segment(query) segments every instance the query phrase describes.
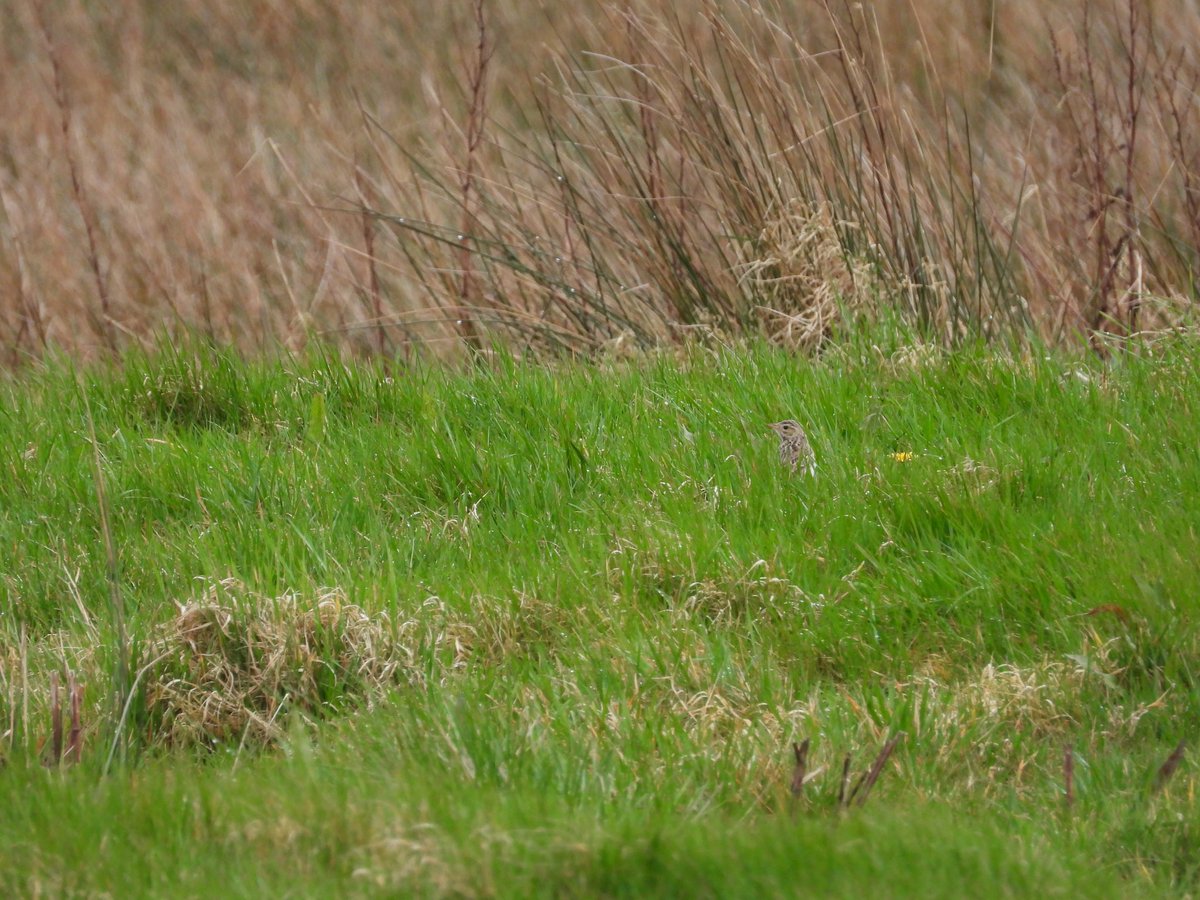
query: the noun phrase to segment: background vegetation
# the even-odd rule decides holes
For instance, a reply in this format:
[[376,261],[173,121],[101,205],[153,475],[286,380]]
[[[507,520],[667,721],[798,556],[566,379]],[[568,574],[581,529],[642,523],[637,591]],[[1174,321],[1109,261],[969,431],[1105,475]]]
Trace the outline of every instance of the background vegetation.
[[302,345],[315,336],[360,351],[399,352],[417,342],[444,352],[499,336],[551,351],[677,342],[700,328],[754,332],[807,347],[821,343],[836,317],[898,310],[942,341],[1031,328],[1052,341],[1186,324],[1193,306],[1200,211],[1197,79],[1200,14],[1194,2],[959,3],[942,0],[866,6],[823,0],[548,5],[496,0],[471,8],[335,2],[100,3],[50,0],[6,4],[0,16],[0,112],[6,123],[0,154],[0,341],[11,361],[42,355],[50,345],[90,354],[190,329],[248,348]]

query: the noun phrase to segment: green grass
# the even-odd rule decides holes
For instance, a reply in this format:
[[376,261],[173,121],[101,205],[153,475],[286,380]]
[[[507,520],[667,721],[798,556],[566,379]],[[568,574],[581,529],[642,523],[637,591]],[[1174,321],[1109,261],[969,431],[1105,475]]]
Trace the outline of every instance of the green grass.
[[[468,372],[436,368],[393,373],[327,359],[253,364],[214,351],[174,351],[77,374],[64,362],[24,373],[0,386],[0,730],[0,891],[6,894],[212,895],[357,894],[646,896],[879,895],[1128,896],[1194,892],[1200,882],[1200,830],[1190,758],[1161,793],[1150,790],[1154,772],[1180,740],[1197,734],[1200,346],[1168,342],[1112,366],[1040,353],[1014,360],[977,347],[946,353],[858,341],[814,363],[765,347],[716,348],[608,364],[527,365],[502,358]],[[83,763],[46,770],[38,751],[50,730],[49,675],[68,666],[86,679]],[[844,753],[861,772],[890,734],[906,734],[865,806],[839,811],[836,793]],[[811,482],[782,471],[767,423],[787,415],[808,425],[821,470]],[[130,646],[116,639],[87,410],[91,409]],[[114,745],[113,676],[122,657],[138,678],[121,737]],[[790,798],[791,741],[812,738],[811,779],[798,803]],[[1074,746],[1076,802],[1064,810],[1062,759]]]

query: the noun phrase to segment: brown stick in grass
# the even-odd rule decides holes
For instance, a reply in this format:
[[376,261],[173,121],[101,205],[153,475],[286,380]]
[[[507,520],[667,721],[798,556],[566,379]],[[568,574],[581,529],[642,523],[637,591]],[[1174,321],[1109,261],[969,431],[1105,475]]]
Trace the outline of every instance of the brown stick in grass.
[[847,802],[847,806],[858,795],[858,806],[864,805],[870,792],[882,772],[884,766],[900,740],[904,737],[904,733],[900,732],[887,741],[877,756],[870,769],[856,783]]
[[801,744],[793,743],[793,748],[795,759],[795,766],[790,788],[793,796],[798,798],[803,790],[807,768],[807,757],[810,746],[810,739],[806,738]]
[[1073,746],[1069,743],[1064,750],[1063,773],[1065,794],[1064,792],[1064,801],[1065,805],[1068,809],[1072,807],[1074,802],[1074,759]]
[[50,676],[51,707],[52,727],[50,751],[44,762],[49,767],[57,766],[62,758],[63,738],[63,724],[58,672],[52,672]]
[[844,759],[838,798],[838,803],[839,807],[844,807],[848,805],[848,790],[850,777],[851,761],[852,763],[851,754],[847,753]]
[[1156,775],[1154,790],[1158,791],[1163,789],[1170,778],[1174,775],[1184,758],[1186,747],[1186,740],[1181,740],[1159,769]]
[[70,726],[65,751],[67,761],[71,763],[78,763],[81,759],[82,745],[81,709],[83,694],[83,685],[77,682],[74,672],[68,672],[68,688],[70,703]]

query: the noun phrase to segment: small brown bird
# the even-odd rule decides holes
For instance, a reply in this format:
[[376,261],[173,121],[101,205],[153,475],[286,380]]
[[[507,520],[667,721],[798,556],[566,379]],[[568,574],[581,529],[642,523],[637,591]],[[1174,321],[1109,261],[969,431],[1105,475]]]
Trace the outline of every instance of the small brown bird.
[[806,474],[815,475],[816,470],[815,455],[802,426],[794,420],[790,419],[768,425],[780,436],[780,461],[794,472],[799,466]]

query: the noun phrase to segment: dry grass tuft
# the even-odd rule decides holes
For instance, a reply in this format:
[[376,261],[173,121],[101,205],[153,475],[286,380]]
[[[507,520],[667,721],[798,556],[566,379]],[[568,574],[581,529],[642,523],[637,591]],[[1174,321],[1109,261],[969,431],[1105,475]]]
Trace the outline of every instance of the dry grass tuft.
[[390,822],[381,826],[374,839],[351,850],[353,868],[351,876],[356,883],[378,890],[405,892],[433,886],[433,893],[438,895],[468,897],[474,894],[465,862],[459,859],[460,854],[452,848],[452,842],[435,825],[423,823],[403,826]]
[[1039,666],[996,665],[988,663],[972,678],[948,684],[931,679],[923,684],[926,689],[924,708],[929,718],[914,713],[914,720],[926,730],[930,726],[944,737],[990,722],[989,730],[1026,732],[1041,738],[1063,736],[1075,725],[1080,703],[1077,698],[1085,680],[1076,669],[1066,664],[1047,661]]
[[765,333],[776,342],[810,351],[818,349],[830,337],[833,325],[871,313],[882,287],[866,254],[849,255],[840,238],[830,206],[794,203],[780,217],[769,217],[756,240],[740,242],[734,246],[735,260],[733,267],[742,290],[757,304]]
[[[994,466],[975,460],[970,457],[964,457],[961,461],[951,467],[948,471],[952,481],[962,485],[973,494],[980,494],[987,491],[999,483],[1001,475],[998,469]],[[1008,477],[1015,477],[1020,473],[1012,472]]]
[[290,593],[270,598],[247,590],[236,581],[226,580],[210,587],[200,599],[181,605],[177,615],[158,629],[144,649],[152,664],[144,684],[145,710],[151,733],[148,742],[175,745],[212,744],[236,739],[242,743],[268,743],[280,737],[285,712],[317,717],[346,704],[371,700],[395,685],[412,683],[419,678],[413,668],[413,649],[404,640],[412,629],[412,623],[396,626],[383,614],[369,615],[336,590],[325,590],[312,599]]

